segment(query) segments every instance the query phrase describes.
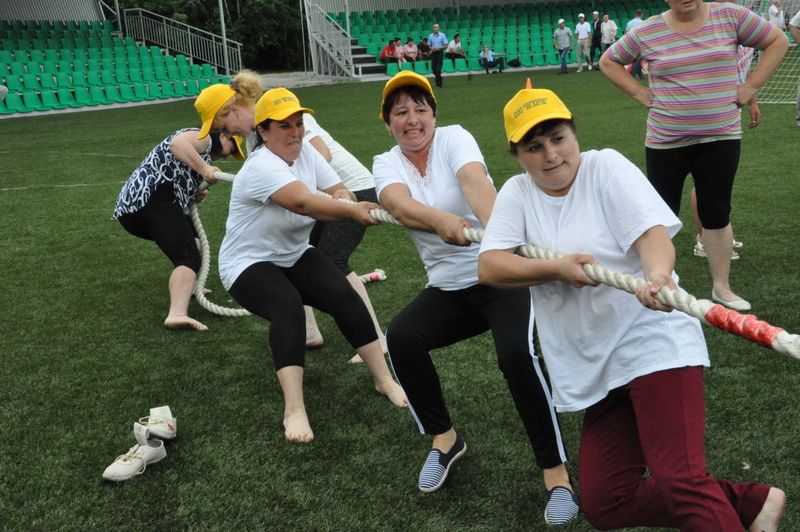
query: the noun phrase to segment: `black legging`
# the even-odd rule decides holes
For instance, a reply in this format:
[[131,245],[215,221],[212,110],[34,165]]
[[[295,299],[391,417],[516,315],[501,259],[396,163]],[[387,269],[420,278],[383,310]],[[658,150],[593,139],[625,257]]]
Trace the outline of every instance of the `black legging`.
[[[367,227],[349,219],[329,222],[316,221],[309,238],[310,244],[327,256],[345,276],[352,272],[348,260],[363,238]],[[378,203],[375,187],[353,192],[358,201],[367,201]]]
[[201,259],[195,238],[196,234],[191,219],[177,203],[173,189],[171,184],[167,183],[158,187],[152,194],[146,204],[136,212],[120,216],[118,220],[125,230],[131,234],[140,238],[154,241],[175,267],[185,266],[196,272],[200,269]]
[[676,215],[679,213],[684,182],[687,175],[691,173],[694,180],[697,197],[698,214],[703,228],[710,229],[721,229],[727,226],[730,220],[732,190],[740,156],[740,140],[722,140],[669,149],[660,149],[646,148],[647,177],[653,186]]
[[230,288],[229,292],[237,302],[250,312],[270,321],[269,341],[276,371],[287,366],[304,366],[306,332],[303,305],[309,305],[331,315],[346,338],[353,348],[358,348],[377,340],[377,334],[369,313],[364,303],[349,283],[328,258],[314,248],[309,248],[291,268],[279,267],[269,262],[255,263],[244,270]]
[[[548,379],[534,349],[534,333],[530,294],[527,289],[501,290],[481,285],[451,292],[427,287],[393,319],[387,331],[387,341],[393,370],[409,401],[410,411],[415,418],[421,432],[431,435],[441,434],[453,427],[444,399],[438,375],[430,354],[431,350],[451,345],[491,329],[499,366],[505,378],[519,415],[523,422],[538,465],[542,468],[551,468],[567,461],[567,457],[561,437],[557,416],[553,408]],[[471,393],[492,393],[477,390]]]

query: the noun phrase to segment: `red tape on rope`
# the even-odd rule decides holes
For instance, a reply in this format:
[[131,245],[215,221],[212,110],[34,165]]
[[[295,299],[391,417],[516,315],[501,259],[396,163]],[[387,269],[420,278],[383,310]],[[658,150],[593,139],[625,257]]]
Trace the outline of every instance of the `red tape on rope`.
[[751,314],[742,314],[734,310],[726,308],[720,304],[716,304],[704,315],[709,324],[726,331],[735,334],[759,344],[767,347],[771,347],[776,336],[785,330],[778,327],[773,326]]

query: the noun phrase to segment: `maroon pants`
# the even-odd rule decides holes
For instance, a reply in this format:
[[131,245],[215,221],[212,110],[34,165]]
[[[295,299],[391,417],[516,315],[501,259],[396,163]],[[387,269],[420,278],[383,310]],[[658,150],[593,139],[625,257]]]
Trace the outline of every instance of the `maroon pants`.
[[770,486],[756,483],[735,483],[717,480],[707,472],[704,445],[705,414],[702,367],[687,367],[657,372],[635,379],[627,385],[614,390],[605,398],[585,411],[579,458],[581,506],[589,522],[599,530],[638,526],[679,528],[685,531],[741,531],[749,526],[764,506]]

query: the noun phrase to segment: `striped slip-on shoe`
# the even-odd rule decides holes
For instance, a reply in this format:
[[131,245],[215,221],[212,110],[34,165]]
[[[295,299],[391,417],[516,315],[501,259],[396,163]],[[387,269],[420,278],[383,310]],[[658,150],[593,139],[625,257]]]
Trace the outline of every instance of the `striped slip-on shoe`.
[[437,449],[431,449],[420,472],[418,486],[421,491],[426,493],[435,491],[443,485],[448,475],[451,465],[464,454],[467,448],[465,440],[458,434],[456,441],[450,451],[444,453]]
[[552,525],[566,525],[576,519],[580,511],[579,501],[577,495],[564,486],[557,486],[548,492],[548,501],[544,513],[544,518],[547,524]]

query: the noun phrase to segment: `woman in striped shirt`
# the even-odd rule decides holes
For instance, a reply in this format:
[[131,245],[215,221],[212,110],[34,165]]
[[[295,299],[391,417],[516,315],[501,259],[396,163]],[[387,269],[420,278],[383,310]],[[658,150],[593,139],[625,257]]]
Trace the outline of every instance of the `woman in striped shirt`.
[[[712,299],[730,308],[742,311],[750,310],[750,304],[732,291],[729,282],[730,263],[732,254],[732,231],[729,220],[732,188],[740,154],[741,124],[740,107],[750,101],[779,65],[788,46],[788,40],[782,32],[749,10],[731,3],[705,3],[700,0],[666,0],[671,9],[642,23],[616,42],[600,60],[601,69],[612,82],[649,109],[645,144],[648,179],[675,213],[679,212],[684,180],[691,172],[697,190],[699,214],[703,227],[703,236],[713,282]],[[763,50],[758,64],[743,85],[737,82],[737,48],[739,44]],[[650,88],[643,86],[626,73],[623,65],[632,62],[638,55],[648,62],[650,71]]]

